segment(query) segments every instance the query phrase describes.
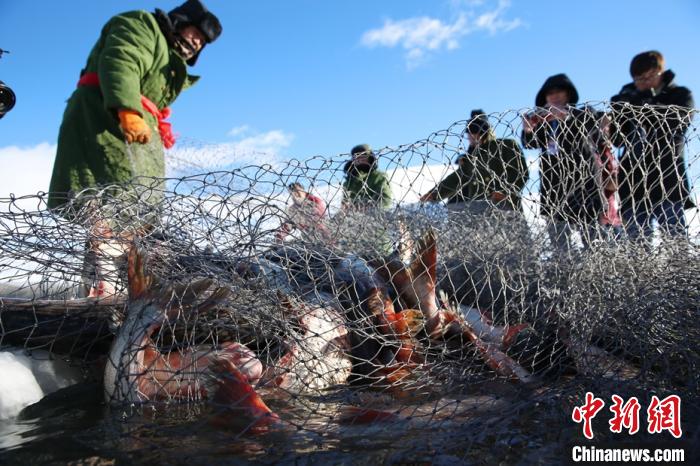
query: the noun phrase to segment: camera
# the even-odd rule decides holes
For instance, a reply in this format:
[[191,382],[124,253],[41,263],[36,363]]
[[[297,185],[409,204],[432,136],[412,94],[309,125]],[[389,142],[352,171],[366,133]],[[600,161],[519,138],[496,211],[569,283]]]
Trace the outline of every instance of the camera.
[[11,88],[4,84],[4,82],[0,81],[0,118],[1,118],[14,107],[16,101],[16,97],[14,92]]
[[544,107],[536,107],[535,109],[531,111],[526,114],[526,117],[530,119],[538,117],[544,119],[551,115],[551,111],[548,108]]

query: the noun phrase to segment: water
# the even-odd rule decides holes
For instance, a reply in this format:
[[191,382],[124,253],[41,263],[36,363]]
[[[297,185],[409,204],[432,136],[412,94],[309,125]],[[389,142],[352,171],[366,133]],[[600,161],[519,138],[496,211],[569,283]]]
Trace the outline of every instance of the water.
[[[301,464],[313,463],[336,464],[370,464],[409,461],[430,461],[447,464],[478,458],[506,459],[510,452],[537,444],[538,440],[521,432],[523,419],[507,390],[495,395],[465,396],[434,399],[393,401],[393,407],[385,403],[387,408],[398,413],[399,421],[364,425],[342,425],[335,421],[339,412],[339,398],[335,395],[307,400],[294,406],[285,400],[271,400],[270,404],[286,422],[285,427],[263,434],[243,434],[235,429],[215,429],[206,422],[207,407],[174,408],[159,412],[147,410],[141,415],[122,420],[120,410],[107,408],[103,403],[101,386],[97,383],[82,383],[57,391],[25,409],[17,419],[0,423],[0,462],[8,464],[39,464],[92,460],[146,463],[220,463],[243,464],[250,462]],[[358,393],[352,404],[388,401],[383,395]],[[500,434],[491,438],[484,432],[496,423],[504,424]],[[492,451],[484,446],[490,443],[498,448]]]
[[[207,421],[208,408],[203,405],[172,407],[166,410],[145,409],[140,415],[123,417],[123,410],[104,406],[101,384],[84,382],[58,391],[25,409],[16,420],[0,422],[0,464],[64,464],[72,461],[82,464],[364,464],[566,464],[571,445],[584,443],[579,426],[570,421],[571,405],[581,401],[570,393],[571,386],[542,386],[526,393],[496,382],[468,388],[463,395],[425,399],[391,400],[384,395],[361,392],[341,396],[356,405],[384,402],[388,410],[396,411],[400,421],[362,425],[342,425],[337,420],[341,399],[340,394],[297,400],[270,399],[270,405],[285,420],[285,426],[265,433],[243,433],[233,425],[230,429],[213,428]],[[597,440],[630,443],[629,436],[606,437],[607,416],[599,416],[593,421]],[[686,411],[684,421],[686,432],[684,447],[690,455],[697,415]],[[633,441],[646,441],[643,433]],[[665,439],[657,436],[654,441]]]

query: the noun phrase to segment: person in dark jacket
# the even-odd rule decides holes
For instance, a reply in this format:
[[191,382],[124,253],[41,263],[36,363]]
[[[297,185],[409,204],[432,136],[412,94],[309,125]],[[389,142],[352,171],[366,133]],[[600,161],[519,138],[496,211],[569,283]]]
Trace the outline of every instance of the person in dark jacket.
[[686,235],[685,209],[694,207],[690,194],[690,186],[684,154],[685,135],[693,116],[694,101],[690,89],[675,84],[672,70],[664,70],[664,58],[658,51],[649,51],[638,54],[633,59],[629,69],[634,81],[626,84],[619,93],[611,98],[611,135],[614,144],[624,150],[620,158],[619,191],[623,221],[628,235],[634,239],[648,238],[653,234],[652,222],[654,218],[666,232],[675,235]]
[[220,21],[198,0],[189,0],[168,13],[158,9],[153,13],[142,11],[132,11],[113,16],[103,28],[100,37],[92,49],[80,77],[77,88],[69,98],[58,137],[57,151],[49,191],[48,207],[53,209],[63,206],[74,195],[87,188],[100,185],[122,184],[137,176],[164,177],[164,145],[167,149],[175,142],[166,119],[169,114],[168,107],[182,91],[194,83],[199,78],[187,74],[187,65],[194,65],[205,45],[216,40],[222,31]]
[[528,180],[528,172],[524,155],[516,140],[496,138],[487,116],[482,110],[473,110],[467,128],[470,144],[467,154],[460,155],[457,159],[458,168],[445,178],[430,191],[421,197],[422,201],[446,200],[450,207],[477,201],[493,204],[505,210],[521,210],[521,192]]
[[571,233],[576,230],[580,232],[585,246],[590,242],[592,231],[596,229],[603,207],[594,170],[595,144],[591,137],[598,132],[598,121],[594,112],[574,107],[579,98],[577,90],[570,79],[564,73],[548,77],[537,94],[535,102],[536,109],[523,118],[522,143],[527,148],[540,149],[540,213],[546,220],[548,233],[553,244],[562,251],[572,248]]
[[361,144],[352,148],[351,153],[352,159],[346,163],[344,169],[346,176],[343,186],[343,208],[364,210],[377,208],[386,209],[390,207],[392,202],[392,194],[389,180],[386,174],[378,168],[376,157],[368,144]]

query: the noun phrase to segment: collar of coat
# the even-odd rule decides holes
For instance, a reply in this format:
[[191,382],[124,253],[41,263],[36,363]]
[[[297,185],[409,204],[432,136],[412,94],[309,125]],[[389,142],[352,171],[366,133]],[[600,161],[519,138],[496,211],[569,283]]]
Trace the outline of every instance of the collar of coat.
[[193,75],[187,74],[185,82],[183,88],[183,90],[188,88],[195,84],[199,81],[200,77],[199,75]]
[[[674,79],[675,81],[675,73],[670,69],[662,72],[662,85],[656,94],[662,93],[671,88],[675,86]],[[646,91],[640,92],[635,85],[633,81],[623,86],[619,94],[622,95],[641,95],[650,91]]]

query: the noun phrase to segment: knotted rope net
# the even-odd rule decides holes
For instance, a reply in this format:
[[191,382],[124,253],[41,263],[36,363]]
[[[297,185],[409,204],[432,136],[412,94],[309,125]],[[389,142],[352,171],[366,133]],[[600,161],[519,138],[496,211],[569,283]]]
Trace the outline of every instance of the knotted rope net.
[[[169,176],[164,179],[136,179],[128,185],[93,188],[74,196],[60,211],[47,211],[45,194],[0,199],[0,344],[43,350],[81,367],[101,386],[110,413],[97,430],[76,434],[83,442],[146,458],[237,458],[284,462],[310,453],[314,459],[457,460],[480,462],[558,458],[563,445],[583,439],[571,413],[589,391],[601,398],[636,396],[645,407],[653,396],[680,395],[685,438],[697,439],[700,323],[700,220],[696,206],[700,141],[692,110],[674,107],[637,107],[597,103],[571,109],[564,119],[538,109],[490,114],[484,134],[469,135],[470,121],[461,121],[412,144],[378,150],[370,169],[348,165],[349,155],[241,166],[229,146],[186,141],[169,155]],[[596,439],[630,439],[609,431],[605,414],[594,421]],[[320,210],[312,198],[290,199],[290,182],[324,201]],[[348,176],[362,181],[360,193],[348,193]],[[641,431],[635,439],[659,438]],[[381,170],[386,182],[371,179]],[[391,192],[389,208],[380,201]]]

